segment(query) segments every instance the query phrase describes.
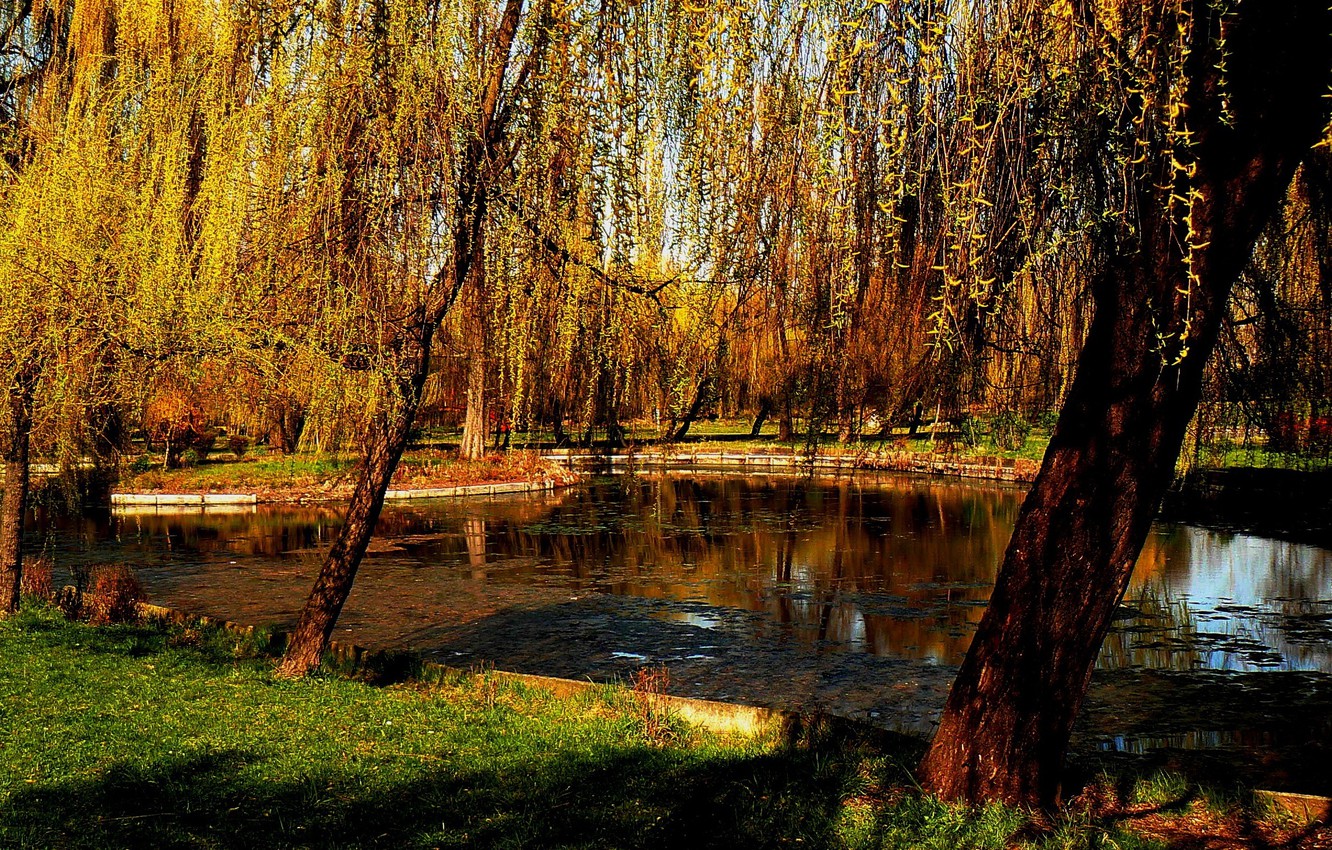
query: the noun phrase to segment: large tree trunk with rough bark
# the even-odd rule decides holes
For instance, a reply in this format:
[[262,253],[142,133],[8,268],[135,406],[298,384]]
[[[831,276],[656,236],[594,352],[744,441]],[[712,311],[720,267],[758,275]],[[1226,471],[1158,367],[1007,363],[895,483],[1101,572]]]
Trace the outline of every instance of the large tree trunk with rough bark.
[[0,501],[0,618],[15,613],[19,608],[22,573],[22,545],[23,526],[29,487],[29,451],[37,368],[30,364],[20,370],[7,394],[6,405],[9,435],[5,445],[2,459],[4,468],[3,497]]
[[[1198,120],[1196,185],[1202,193],[1192,207],[1197,241],[1193,269],[1197,275],[1185,304],[1178,291],[1188,281],[1184,257],[1158,188],[1144,186],[1138,201],[1144,219],[1133,242],[1120,246],[1093,284],[1096,310],[1070,389],[1038,477],[1024,502],[984,617],[948,698],[938,730],[919,771],[924,788],[947,798],[1047,806],[1057,803],[1068,741],[1104,637],[1127,584],[1161,498],[1171,481],[1182,440],[1200,397],[1204,368],[1217,337],[1232,283],[1243,269],[1261,229],[1276,211],[1295,170],[1325,124],[1331,25],[1326,0],[1304,0],[1298,3],[1243,5],[1227,25],[1229,125],[1222,121],[1215,41],[1197,45],[1189,65],[1191,113]],[[1162,311],[1181,304],[1191,325],[1188,355],[1171,364],[1158,348]],[[1208,18],[1198,31],[1213,34],[1215,10],[1199,1],[1192,14]]]

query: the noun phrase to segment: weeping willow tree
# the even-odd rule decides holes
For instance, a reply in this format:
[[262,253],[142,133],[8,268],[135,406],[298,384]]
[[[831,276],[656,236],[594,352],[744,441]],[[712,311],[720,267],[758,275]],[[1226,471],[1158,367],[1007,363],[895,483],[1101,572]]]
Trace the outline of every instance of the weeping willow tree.
[[[1322,1],[1284,5],[1172,1],[1149,4],[1002,4],[972,13],[993,53],[991,90],[1015,117],[1049,112],[1063,117],[1035,151],[1079,168],[1060,183],[1067,191],[1056,211],[1067,224],[1040,241],[1046,247],[1068,232],[1085,233],[1084,275],[1095,307],[1049,449],[1016,524],[989,606],[956,680],[921,772],[924,787],[948,797],[1047,805],[1057,800],[1065,750],[1099,649],[1166,487],[1200,397],[1205,368],[1225,316],[1231,287],[1246,265],[1263,228],[1278,212],[1297,167],[1326,131],[1332,15]],[[939,316],[953,320],[985,295],[972,287],[978,276],[960,274],[943,294]],[[1014,180],[1017,187],[1050,191],[1051,182]]]
[[160,361],[192,334],[186,330],[203,313],[191,287],[179,285],[195,276],[191,258],[200,163],[196,117],[214,89],[206,58],[219,47],[211,16],[203,6],[166,14],[156,3],[116,2],[6,4],[0,22],[0,152],[4,157],[0,176],[0,270],[5,292],[0,304],[0,367],[6,387],[6,475],[0,548],[3,564],[0,601],[7,612],[16,606],[21,575],[21,538],[30,448],[67,466],[78,466],[119,446],[117,405],[133,392],[128,365]]
[[[1324,3],[1302,0],[1278,12],[1246,1],[944,0],[891,3],[557,3],[552,0],[314,0],[283,5],[69,0],[4,5],[0,98],[2,136],[0,366],[7,392],[3,586],[17,587],[27,447],[38,423],[71,419],[69,402],[123,391],[118,371],[185,381],[209,367],[252,376],[260,397],[291,398],[324,430],[352,429],[363,456],[347,515],[302,612],[281,669],[298,676],[316,666],[353,583],[424,398],[449,376],[466,376],[470,452],[483,450],[487,399],[504,400],[509,415],[622,439],[625,419],[651,411],[677,439],[704,410],[740,394],[777,415],[788,438],[802,406],[815,436],[827,421],[852,440],[873,408],[891,417],[924,400],[954,408],[992,388],[1019,405],[1031,373],[1063,410],[1039,477],[1025,504],[990,604],[921,771],[926,786],[948,797],[1051,803],[1069,736],[1098,649],[1177,457],[1235,281],[1285,200],[1288,226],[1268,229],[1251,274],[1274,273],[1283,247],[1319,240],[1321,182],[1286,190],[1326,123],[1330,23]],[[443,345],[453,345],[461,368],[438,368]]]

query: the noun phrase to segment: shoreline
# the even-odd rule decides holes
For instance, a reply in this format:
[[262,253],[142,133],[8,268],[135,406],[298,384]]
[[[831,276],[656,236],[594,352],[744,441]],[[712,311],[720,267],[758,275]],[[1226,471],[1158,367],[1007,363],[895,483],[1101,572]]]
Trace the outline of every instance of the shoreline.
[[844,452],[807,454],[799,453],[701,451],[691,450],[660,450],[600,452],[594,450],[556,449],[541,452],[541,457],[573,467],[577,465],[606,465],[631,469],[639,465],[657,467],[736,467],[758,471],[789,471],[793,473],[814,471],[861,472],[896,472],[968,478],[1015,483],[1031,483],[1040,465],[1033,461],[995,456],[938,458],[909,453]]
[[[340,494],[315,496],[292,491],[287,495],[262,497],[257,493],[225,493],[207,492],[191,493],[113,492],[110,497],[110,507],[118,509],[130,508],[187,507],[195,508],[253,506],[268,504],[318,504],[344,502],[348,497]],[[551,492],[575,484],[582,479],[562,480],[550,478],[531,481],[503,481],[464,485],[423,488],[403,488],[391,489],[385,493],[385,502]]]

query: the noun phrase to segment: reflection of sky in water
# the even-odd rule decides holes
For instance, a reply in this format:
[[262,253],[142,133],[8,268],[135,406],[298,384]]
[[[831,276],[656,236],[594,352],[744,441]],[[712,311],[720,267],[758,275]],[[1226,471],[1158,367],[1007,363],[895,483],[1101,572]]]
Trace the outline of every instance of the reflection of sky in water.
[[[1135,635],[1137,651],[1129,662],[1150,666],[1199,667],[1243,671],[1285,669],[1332,671],[1332,552],[1318,547],[1260,537],[1185,526],[1161,526],[1153,530],[1128,595],[1127,607],[1145,614],[1169,613],[1169,628],[1165,635],[1147,632]],[[1176,656],[1170,664],[1152,663],[1141,656],[1155,652]],[[1121,622],[1119,630],[1130,630],[1151,621],[1144,617]],[[1114,646],[1114,634],[1106,647]]]
[[[818,649],[902,656],[948,665],[959,662],[978,623],[1023,493],[1005,485],[895,476],[835,481],[786,478],[653,476],[606,480],[553,497],[441,502],[387,507],[346,619],[388,641],[460,613],[426,601],[475,594],[478,607],[503,608],[514,594],[554,601],[593,591],[668,602],[661,616],[703,628],[748,628],[757,640],[796,640]],[[1185,526],[1160,526],[1153,530],[1102,656],[1102,667],[1332,670],[1332,552],[1315,547]],[[244,621],[278,622],[293,615],[339,521],[338,508],[266,507],[250,512],[164,515],[149,513],[61,521],[44,546],[63,565],[113,560],[133,564],[157,601]]]

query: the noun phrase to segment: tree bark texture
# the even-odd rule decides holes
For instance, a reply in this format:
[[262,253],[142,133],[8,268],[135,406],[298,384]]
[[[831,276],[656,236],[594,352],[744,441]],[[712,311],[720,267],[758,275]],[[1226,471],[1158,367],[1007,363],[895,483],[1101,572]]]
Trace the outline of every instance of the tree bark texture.
[[[1021,510],[985,615],[948,697],[940,725],[919,770],[924,788],[946,798],[1037,806],[1055,805],[1071,731],[1110,621],[1127,585],[1161,498],[1169,485],[1188,424],[1198,404],[1206,361],[1216,341],[1231,287],[1247,261],[1260,230],[1278,208],[1291,177],[1325,125],[1332,22],[1325,0],[1282,4],[1243,4],[1227,31],[1232,124],[1221,122],[1214,43],[1199,45],[1190,65],[1190,111],[1203,118],[1196,141],[1198,199],[1192,211],[1200,243],[1194,254],[1195,280],[1184,309],[1192,324],[1190,351],[1172,366],[1157,348],[1163,305],[1179,304],[1186,277],[1185,261],[1157,188],[1142,188],[1139,199],[1145,218],[1132,245],[1122,246],[1094,282],[1095,314],[1042,468]],[[1207,2],[1192,6],[1195,17],[1216,15]]]
[[9,438],[6,442],[2,459],[5,473],[3,497],[0,501],[0,617],[11,615],[19,609],[22,574],[22,545],[23,526],[29,488],[29,451],[37,370],[36,365],[28,364],[20,370],[7,394],[6,404],[9,423]]

